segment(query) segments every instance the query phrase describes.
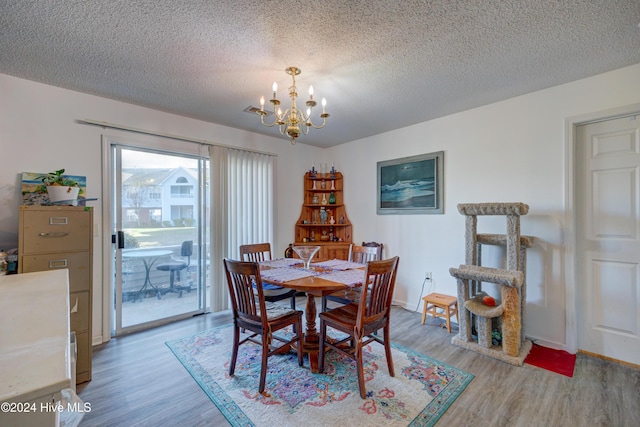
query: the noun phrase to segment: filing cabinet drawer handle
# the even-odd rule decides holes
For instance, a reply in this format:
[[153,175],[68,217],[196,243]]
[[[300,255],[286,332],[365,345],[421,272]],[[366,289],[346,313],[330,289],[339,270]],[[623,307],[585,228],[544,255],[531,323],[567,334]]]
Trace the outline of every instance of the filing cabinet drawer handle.
[[68,223],[68,218],[66,217],[50,217],[49,220],[49,224],[52,225],[67,225]]
[[60,260],[50,260],[49,263],[49,267],[50,269],[61,268],[68,268],[68,263],[66,259],[62,259]]
[[39,233],[40,238],[41,237],[63,237],[69,235],[69,233],[67,232],[43,232]]

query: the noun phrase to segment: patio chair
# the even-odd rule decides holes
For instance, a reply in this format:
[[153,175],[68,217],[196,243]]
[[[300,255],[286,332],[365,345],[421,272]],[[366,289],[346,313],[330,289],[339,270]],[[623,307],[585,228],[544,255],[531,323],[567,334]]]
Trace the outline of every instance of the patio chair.
[[180,272],[190,266],[191,262],[191,257],[193,254],[193,240],[189,240],[182,243],[180,255],[183,259],[178,259],[172,258],[171,261],[159,264],[156,267],[157,270],[166,271],[170,271],[170,284],[169,288],[161,289],[161,293],[164,294],[171,292],[178,293],[181,298],[184,290],[191,291],[191,286],[179,286],[175,285],[175,279],[176,275],[179,282],[181,282],[180,276]]

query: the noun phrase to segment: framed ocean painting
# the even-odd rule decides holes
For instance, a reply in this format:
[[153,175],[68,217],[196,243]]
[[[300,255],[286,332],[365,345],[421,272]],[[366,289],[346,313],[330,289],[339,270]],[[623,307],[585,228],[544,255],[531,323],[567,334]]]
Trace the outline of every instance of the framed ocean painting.
[[385,161],[377,162],[377,214],[443,214],[443,179],[444,151],[431,153]]

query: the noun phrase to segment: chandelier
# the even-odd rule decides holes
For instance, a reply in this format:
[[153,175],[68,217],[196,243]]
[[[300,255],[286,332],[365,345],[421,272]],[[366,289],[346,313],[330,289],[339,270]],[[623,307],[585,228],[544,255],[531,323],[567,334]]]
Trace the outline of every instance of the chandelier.
[[307,134],[311,128],[320,129],[326,125],[326,120],[330,115],[326,113],[326,99],[322,98],[322,113],[319,115],[322,120],[322,125],[317,125],[313,124],[311,118],[311,111],[317,104],[313,97],[314,93],[313,86],[309,86],[309,100],[306,101],[306,113],[300,110],[296,106],[296,99],[298,95],[295,80],[295,76],[302,72],[299,68],[291,66],[284,71],[292,77],[292,84],[289,88],[289,96],[291,99],[291,107],[283,112],[280,106],[281,102],[277,98],[277,83],[274,82],[272,87],[273,93],[273,98],[268,101],[273,105],[273,110],[275,117],[273,123],[267,123],[263,120],[268,113],[264,108],[265,100],[264,95],[260,99],[260,109],[255,112],[260,115],[261,122],[264,126],[271,127],[277,125],[281,134],[285,134],[289,136],[291,144],[295,144],[297,139],[302,133]]

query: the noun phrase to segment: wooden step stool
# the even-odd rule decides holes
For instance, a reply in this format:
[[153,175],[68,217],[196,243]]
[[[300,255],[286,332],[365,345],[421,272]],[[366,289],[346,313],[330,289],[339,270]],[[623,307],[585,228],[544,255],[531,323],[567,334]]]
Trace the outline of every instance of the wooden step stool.
[[[433,317],[440,317],[446,319],[446,326],[448,333],[451,333],[451,317],[455,315],[457,319],[458,313],[457,297],[436,293],[432,293],[422,298],[424,302],[421,325],[424,325],[427,313],[428,313]],[[443,313],[436,312],[437,308],[444,309]]]

